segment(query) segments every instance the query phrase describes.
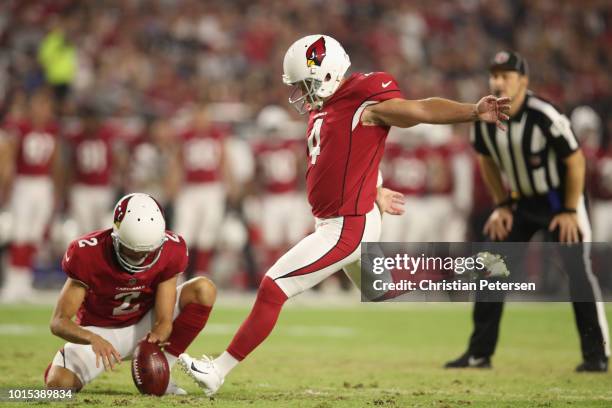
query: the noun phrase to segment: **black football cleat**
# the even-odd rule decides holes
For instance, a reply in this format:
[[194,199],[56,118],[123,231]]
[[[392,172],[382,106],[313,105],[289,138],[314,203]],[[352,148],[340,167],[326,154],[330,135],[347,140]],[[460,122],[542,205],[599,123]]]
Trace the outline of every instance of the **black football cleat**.
[[608,371],[608,360],[591,360],[589,361],[584,361],[576,367],[575,371],[580,373],[583,372],[604,373]]
[[465,353],[457,359],[447,362],[444,366],[444,368],[468,368],[489,369],[492,367],[490,357],[477,357],[468,353]]

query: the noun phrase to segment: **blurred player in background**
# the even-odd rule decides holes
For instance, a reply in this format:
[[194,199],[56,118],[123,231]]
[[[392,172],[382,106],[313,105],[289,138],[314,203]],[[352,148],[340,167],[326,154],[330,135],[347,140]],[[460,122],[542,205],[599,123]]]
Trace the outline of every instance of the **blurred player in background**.
[[397,131],[396,142],[387,148],[384,165],[386,186],[407,196],[406,206],[408,210],[401,217],[388,217],[383,220],[382,240],[386,241],[403,242],[432,242],[436,241],[459,242],[465,240],[467,224],[465,220],[471,206],[472,184],[470,162],[466,147],[459,137],[454,136],[451,126],[422,124],[406,130]]
[[609,143],[607,149],[600,150],[596,160],[595,171],[595,180],[592,187],[593,197],[594,241],[601,242],[612,243],[612,143]]
[[588,187],[591,193],[592,203],[593,235],[593,242],[612,242],[612,148],[612,143],[608,143],[608,150],[602,144],[602,122],[600,116],[589,106],[579,106],[572,111],[571,120],[573,128],[580,143],[586,159],[587,177]]
[[287,112],[279,106],[266,106],[257,116],[257,127],[260,135],[253,147],[256,160],[256,175],[254,180],[257,184],[256,189],[260,191],[261,203],[261,212],[260,224],[265,253],[265,271],[277,260],[280,255],[306,235],[309,227],[308,213],[300,210],[304,207],[303,198],[299,191],[302,159],[300,154],[301,148],[300,140],[291,137],[289,128],[290,118]]
[[418,226],[427,218],[428,211],[425,198],[427,193],[427,165],[423,158],[421,145],[425,142],[419,138],[424,134],[415,132],[410,129],[391,128],[382,165],[381,167],[385,186],[404,195],[407,210],[403,215],[396,217],[383,217],[381,240],[391,242],[423,242],[421,234],[416,232],[424,230]]
[[3,156],[7,158],[5,165],[13,167],[5,173],[12,178],[12,187],[10,208],[12,227],[11,242],[7,272],[0,296],[0,301],[9,302],[19,300],[26,300],[31,296],[33,278],[32,269],[35,261],[37,248],[41,242],[51,217],[55,203],[54,186],[58,181],[59,176],[58,141],[58,126],[56,122],[51,93],[43,88],[31,96],[26,114],[19,118],[13,119],[9,117],[2,127],[9,136],[5,138],[2,148],[6,149]]
[[132,191],[139,190],[156,197],[161,206],[166,210],[170,207],[171,201],[177,193],[179,186],[180,171],[177,159],[180,146],[177,142],[175,129],[167,118],[159,117],[149,123],[144,132],[130,142],[129,155],[127,166],[127,172],[129,176],[122,179],[124,190]]
[[226,156],[225,133],[213,125],[210,119],[205,105],[200,105],[195,110],[188,126],[179,136],[180,144],[179,160],[182,177],[182,184],[175,202],[175,208],[174,227],[185,239],[192,250],[192,255],[194,259],[193,270],[198,275],[209,273],[216,239],[225,211],[226,190],[224,184],[231,183]]
[[[498,124],[508,118],[509,100],[488,95],[476,104],[464,104],[440,98],[412,101],[404,99],[395,79],[386,72],[345,75],[350,65],[349,57],[337,40],[325,35],[311,35],[300,39],[291,46],[285,55],[283,67],[283,83],[294,87],[289,102],[301,113],[309,112],[307,136],[308,168],[306,175],[308,197],[316,222],[315,232],[301,240],[275,263],[262,280],[254,306],[225,352],[214,360],[207,358],[196,360],[183,353],[179,359],[187,372],[210,396],[218,391],[229,372],[267,338],[274,327],[285,301],[312,287],[336,272],[359,262],[361,241],[379,241],[381,226],[381,210],[374,204],[377,197],[378,171],[390,126],[409,127],[423,122],[434,123],[450,123],[482,120]],[[353,276],[352,281],[360,281],[360,277]]]
[[72,216],[78,225],[78,235],[82,235],[89,231],[101,229],[107,224],[114,197],[114,190],[112,184],[112,170],[118,168],[114,161],[113,146],[115,134],[110,126],[105,126],[98,114],[91,108],[86,107],[80,112],[81,123],[73,133],[67,136],[70,153],[68,164],[71,168],[70,208]]
[[[591,203],[591,212],[593,232],[593,239],[595,243],[592,247],[591,259],[594,267],[608,269],[609,267],[606,247],[612,243],[612,143],[608,142],[607,149],[602,142],[603,127],[601,118],[594,109],[588,106],[579,106],[572,111],[571,122],[576,135],[579,140],[586,159],[586,177],[587,189],[590,193]],[[612,284],[612,278],[606,274],[602,274],[598,277],[603,288],[609,288]]]
[[[203,277],[195,278],[177,287],[177,275],[183,272],[188,262],[187,247],[182,237],[166,229],[162,210],[153,198],[145,194],[135,193],[123,197],[115,206],[113,228],[93,232],[72,242],[63,257],[62,268],[68,277],[56,305],[50,326],[53,334],[68,341],[56,354],[44,375],[45,385],[50,388],[69,388],[79,390],[92,381],[105,370],[111,370],[123,359],[129,359],[138,343],[147,336],[149,342],[165,344],[164,353],[171,369],[178,355],[184,351],[205,326],[216,298],[216,289],[211,281]],[[171,381],[166,394],[186,394]]]
[[[258,274],[254,245],[258,242],[257,221],[261,212],[257,197],[252,195],[255,171],[255,159],[251,141],[232,132],[232,137],[228,137],[225,142],[227,167],[230,171],[231,184],[226,184],[227,194],[227,204],[225,216],[216,244],[215,259],[215,281],[218,285],[224,281],[229,283],[226,278],[231,279],[230,287],[235,288],[247,288],[251,290],[256,290],[261,278]],[[219,118],[227,117],[221,111],[214,115]]]

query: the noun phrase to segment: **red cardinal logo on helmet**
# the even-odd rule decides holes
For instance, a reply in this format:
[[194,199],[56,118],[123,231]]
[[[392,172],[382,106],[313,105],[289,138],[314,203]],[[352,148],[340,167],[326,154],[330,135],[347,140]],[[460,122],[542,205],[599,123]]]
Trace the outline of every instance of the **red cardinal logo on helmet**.
[[308,48],[306,52],[307,66],[310,67],[314,65],[320,66],[326,54],[325,37],[321,37],[312,44]]
[[125,216],[126,215],[128,203],[132,197],[132,195],[129,195],[125,197],[116,205],[114,212],[114,217],[113,221],[117,228],[118,228]]

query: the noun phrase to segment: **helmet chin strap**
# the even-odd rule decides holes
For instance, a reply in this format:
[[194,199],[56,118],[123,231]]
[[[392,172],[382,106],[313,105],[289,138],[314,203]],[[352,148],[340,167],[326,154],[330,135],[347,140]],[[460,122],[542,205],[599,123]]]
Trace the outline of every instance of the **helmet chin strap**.
[[149,254],[146,254],[146,255],[140,258],[141,259],[136,259],[126,256],[124,257],[131,265],[138,266],[142,264],[145,260]]
[[[158,248],[158,249],[154,259],[148,264],[144,266],[136,265],[132,264],[128,259],[130,258],[125,258],[118,252],[116,252],[117,259],[120,264],[127,272],[132,273],[137,273],[144,272],[148,270],[156,264],[160,257],[163,247]],[[145,260],[143,259],[141,263]]]

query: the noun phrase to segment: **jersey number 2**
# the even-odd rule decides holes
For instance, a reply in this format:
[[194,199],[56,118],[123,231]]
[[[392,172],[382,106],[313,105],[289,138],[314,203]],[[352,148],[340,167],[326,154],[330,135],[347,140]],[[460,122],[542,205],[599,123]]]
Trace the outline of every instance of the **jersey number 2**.
[[136,304],[132,305],[132,301],[140,296],[141,292],[136,291],[134,292],[125,292],[117,294],[115,297],[116,300],[123,300],[122,305],[113,308],[113,316],[126,315],[134,312],[139,309],[140,304]]
[[317,118],[314,122],[310,133],[308,137],[308,153],[311,159],[311,164],[315,166],[317,159],[318,155],[320,155],[320,143],[321,143],[320,139],[321,127],[323,122],[323,118]]

